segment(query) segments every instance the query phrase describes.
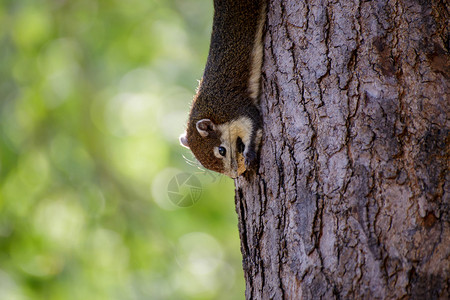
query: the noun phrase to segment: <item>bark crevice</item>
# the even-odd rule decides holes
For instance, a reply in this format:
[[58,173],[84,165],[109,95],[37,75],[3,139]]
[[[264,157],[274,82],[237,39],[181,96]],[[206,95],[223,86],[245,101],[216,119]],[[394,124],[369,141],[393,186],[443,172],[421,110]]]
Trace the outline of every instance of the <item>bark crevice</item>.
[[264,133],[259,174],[236,180],[236,209],[238,213],[248,299],[345,299],[350,298],[373,299],[445,299],[449,297],[450,282],[450,198],[449,188],[450,128],[449,124],[450,64],[448,40],[450,30],[448,24],[450,8],[441,1],[300,1],[289,0],[281,2],[270,1],[266,29],[261,106],[264,122]]

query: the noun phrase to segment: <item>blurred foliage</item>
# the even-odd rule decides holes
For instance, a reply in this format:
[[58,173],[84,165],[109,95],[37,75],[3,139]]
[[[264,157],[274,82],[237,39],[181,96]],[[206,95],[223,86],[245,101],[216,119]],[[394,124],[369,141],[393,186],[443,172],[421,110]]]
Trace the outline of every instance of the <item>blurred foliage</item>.
[[[187,164],[183,156],[192,159],[192,154],[178,145],[178,135],[183,131],[190,103],[207,56],[212,18],[212,0],[1,0],[0,9],[0,299],[243,299],[244,288],[232,183],[229,179]],[[170,180],[183,171],[193,175],[201,181],[201,197],[193,206],[180,207],[169,201],[168,185]],[[185,187],[180,193],[193,192]]]

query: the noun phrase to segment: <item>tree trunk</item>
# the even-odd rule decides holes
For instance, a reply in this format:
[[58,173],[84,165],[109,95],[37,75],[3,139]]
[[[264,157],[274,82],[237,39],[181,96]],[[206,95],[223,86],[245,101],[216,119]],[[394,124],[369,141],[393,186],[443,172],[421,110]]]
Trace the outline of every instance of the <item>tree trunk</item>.
[[449,3],[445,1],[406,0],[352,1],[273,0],[269,2],[266,28],[261,105],[264,122],[264,134],[258,175],[249,174],[236,180],[236,209],[238,214],[247,299],[449,299],[450,280],[449,153],[450,64],[449,59]]

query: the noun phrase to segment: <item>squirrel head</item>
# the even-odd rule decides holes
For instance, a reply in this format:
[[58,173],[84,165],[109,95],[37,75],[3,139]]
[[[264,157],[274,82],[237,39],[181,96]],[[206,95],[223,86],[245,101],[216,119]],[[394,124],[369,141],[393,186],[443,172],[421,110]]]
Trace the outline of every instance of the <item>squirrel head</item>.
[[180,143],[191,150],[198,161],[206,168],[226,175],[232,178],[236,178],[246,170],[243,152],[245,147],[241,139],[237,136],[230,134],[228,124],[224,124],[218,125],[209,119],[202,119],[196,122],[189,123],[186,132],[180,136]]

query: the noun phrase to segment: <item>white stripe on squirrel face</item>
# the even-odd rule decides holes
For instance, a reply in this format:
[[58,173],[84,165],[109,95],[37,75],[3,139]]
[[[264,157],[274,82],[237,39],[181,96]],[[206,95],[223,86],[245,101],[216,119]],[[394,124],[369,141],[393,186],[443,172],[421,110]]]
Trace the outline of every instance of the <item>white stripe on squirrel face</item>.
[[225,147],[227,152],[225,157],[220,155],[217,146],[214,150],[215,156],[223,159],[224,165],[224,173],[232,178],[236,178],[245,171],[245,166],[244,159],[241,159],[242,154],[239,154],[237,150],[237,138],[240,137],[247,150],[251,142],[250,138],[253,130],[253,124],[250,118],[244,116],[237,119],[217,126],[217,130],[221,133],[221,146]]

